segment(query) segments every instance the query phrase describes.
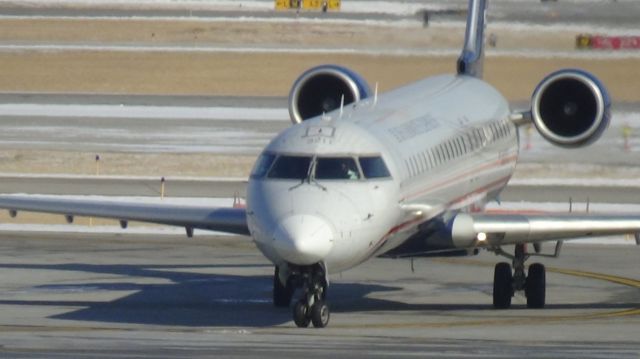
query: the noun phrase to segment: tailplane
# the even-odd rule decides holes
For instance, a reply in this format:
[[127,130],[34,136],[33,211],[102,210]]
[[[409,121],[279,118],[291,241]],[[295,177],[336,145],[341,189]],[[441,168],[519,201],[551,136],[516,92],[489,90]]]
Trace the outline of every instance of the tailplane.
[[483,74],[484,46],[484,35],[487,0],[469,0],[469,5],[466,28],[465,41],[463,49],[457,63],[457,71],[459,75],[464,75],[473,76],[478,78],[482,78]]

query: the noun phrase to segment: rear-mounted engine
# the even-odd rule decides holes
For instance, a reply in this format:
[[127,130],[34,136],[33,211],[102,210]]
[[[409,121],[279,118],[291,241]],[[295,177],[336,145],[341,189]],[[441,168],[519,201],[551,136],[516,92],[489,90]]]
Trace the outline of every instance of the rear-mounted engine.
[[607,127],[610,121],[610,99],[606,88],[592,75],[585,71],[573,69],[565,69],[553,73],[546,77],[537,87],[532,96],[532,119],[540,134],[550,142],[563,147],[580,147],[596,141]]
[[294,83],[289,96],[289,111],[291,120],[294,124],[339,108],[341,101],[345,105],[367,98],[371,92],[367,83],[356,73],[344,67],[333,65],[323,65],[309,69],[303,73]]

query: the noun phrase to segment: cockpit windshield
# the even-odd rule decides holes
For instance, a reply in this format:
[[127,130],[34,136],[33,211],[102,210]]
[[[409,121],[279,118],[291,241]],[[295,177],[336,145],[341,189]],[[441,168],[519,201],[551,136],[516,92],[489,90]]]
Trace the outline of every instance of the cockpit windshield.
[[360,165],[365,178],[387,178],[391,176],[384,162],[380,156],[372,156],[370,157],[360,157],[359,160]]
[[258,159],[251,174],[251,178],[261,178],[265,176],[276,158],[275,154],[269,153],[263,153]]
[[278,157],[268,173],[268,178],[285,179],[295,179],[302,180],[308,177],[309,171],[309,167],[311,163],[311,157],[295,156],[283,156]]
[[349,180],[372,179],[383,179],[392,177],[381,156],[372,155],[359,157],[353,156],[335,156],[331,157],[294,155],[282,155],[266,152],[261,155],[257,161],[251,174],[252,178],[286,179],[303,180],[307,179],[320,180]]
[[360,179],[360,173],[353,157],[328,157],[326,158],[320,157],[316,159],[315,178],[319,180],[328,179],[342,179],[355,180]]

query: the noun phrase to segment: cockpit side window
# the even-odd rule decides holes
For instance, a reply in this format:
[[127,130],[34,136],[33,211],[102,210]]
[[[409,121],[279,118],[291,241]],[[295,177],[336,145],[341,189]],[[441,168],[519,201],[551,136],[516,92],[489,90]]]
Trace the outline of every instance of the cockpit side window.
[[264,177],[270,168],[274,161],[276,157],[273,153],[262,153],[258,159],[251,174],[251,178],[260,178]]
[[387,178],[391,177],[390,173],[383,160],[380,156],[372,156],[370,157],[360,157],[359,161],[365,178],[371,179],[372,178]]
[[268,174],[268,178],[285,179],[296,179],[301,180],[307,178],[310,164],[311,162],[311,157],[295,156],[279,156],[275,161]]
[[360,179],[360,174],[356,163],[354,159],[350,157],[320,157],[316,159],[315,178],[320,180],[327,179],[339,179],[356,180]]

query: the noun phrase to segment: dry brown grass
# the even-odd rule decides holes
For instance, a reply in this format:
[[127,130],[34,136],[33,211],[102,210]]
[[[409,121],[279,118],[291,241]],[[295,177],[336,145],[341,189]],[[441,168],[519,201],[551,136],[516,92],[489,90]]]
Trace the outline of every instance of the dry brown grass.
[[[162,53],[83,51],[53,52],[27,51],[0,54],[0,91],[165,94],[254,95],[285,96],[293,80],[308,67],[323,63],[341,63],[361,73],[372,83],[379,82],[381,90],[397,87],[425,76],[454,71],[454,57],[291,54],[217,53]],[[346,47],[402,49],[458,48],[463,38],[463,28],[360,26],[351,24],[282,22],[241,22],[93,19],[0,19],[0,41],[29,43],[189,45],[252,45],[342,48]],[[599,75],[610,88],[614,98],[621,101],[636,101],[640,95],[640,72],[636,71],[637,60],[579,60],[490,57],[486,63],[487,78],[512,100],[526,100],[540,78],[559,67],[583,67]],[[521,48],[570,51],[573,47],[576,34],[539,31],[519,31],[497,28],[489,30],[498,35],[499,49],[517,49]]]
[[[381,91],[394,88],[429,75],[453,72],[455,59],[448,57],[343,55],[208,53],[149,53],[87,52],[32,52],[0,54],[0,91],[26,92],[172,94],[238,95],[263,96],[286,96],[292,83],[300,73],[311,66],[324,63],[341,63],[359,72],[372,83],[379,82]],[[594,73],[604,81],[617,101],[640,101],[640,73],[635,59],[609,59],[605,60],[579,59],[538,59],[491,57],[486,60],[486,79],[492,83],[511,100],[527,100],[535,86],[545,74],[562,67],[581,67]]]
[[[19,92],[218,95],[257,96],[286,96],[293,81],[305,69],[321,63],[339,63],[358,71],[373,84],[378,82],[382,91],[394,88],[426,76],[454,72],[455,57],[394,56],[390,55],[306,55],[300,54],[125,52],[95,51],[25,51],[0,53],[0,92]],[[154,44],[241,45],[264,44],[296,46],[420,48],[458,48],[463,38],[462,30],[442,28],[399,28],[330,24],[243,22],[223,22],[146,20],[0,19],[0,41],[29,43]],[[512,101],[527,100],[536,84],[549,72],[562,67],[582,67],[596,74],[607,84],[616,101],[640,101],[640,73],[637,69],[637,60],[612,60],[529,59],[516,57],[489,57],[485,63],[486,78]],[[230,156],[203,154],[115,154],[102,154],[102,173],[126,175],[247,176],[254,156]],[[0,153],[0,172],[57,173],[91,174],[95,171],[94,154],[70,152],[6,151]],[[571,50],[575,34],[489,29],[497,34],[499,48],[518,48],[524,46],[539,49]]]
[[[380,25],[357,26],[353,24],[311,22],[267,22],[255,21],[238,22],[196,21],[183,20],[179,21],[158,19],[149,20],[93,19],[31,19],[27,21],[20,19],[0,19],[0,40],[5,41],[65,43],[63,42],[116,43],[180,44],[208,45],[206,44],[264,45],[351,47],[369,48],[374,47],[430,49],[428,48],[458,48],[464,37],[464,28],[432,27],[421,28],[417,20],[414,26],[400,27],[392,27]],[[505,49],[522,48],[524,43],[529,48],[568,50],[574,47],[575,33],[561,33],[518,31],[490,27],[489,31],[497,35],[499,47]]]

